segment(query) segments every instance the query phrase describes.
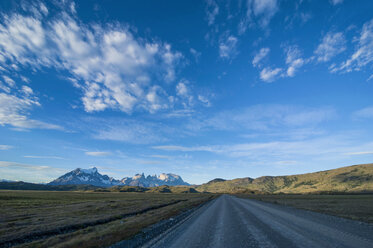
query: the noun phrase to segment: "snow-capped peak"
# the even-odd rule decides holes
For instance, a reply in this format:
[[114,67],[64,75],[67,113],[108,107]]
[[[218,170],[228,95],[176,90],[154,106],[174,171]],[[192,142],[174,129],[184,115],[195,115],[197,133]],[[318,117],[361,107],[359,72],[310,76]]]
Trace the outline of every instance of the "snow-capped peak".
[[168,181],[179,180],[180,178],[180,176],[173,174],[169,174],[163,173],[159,175],[158,178],[160,180],[166,181],[170,180]]
[[93,174],[97,172],[97,168],[95,167],[93,167],[89,169],[80,169],[81,172],[88,174]]

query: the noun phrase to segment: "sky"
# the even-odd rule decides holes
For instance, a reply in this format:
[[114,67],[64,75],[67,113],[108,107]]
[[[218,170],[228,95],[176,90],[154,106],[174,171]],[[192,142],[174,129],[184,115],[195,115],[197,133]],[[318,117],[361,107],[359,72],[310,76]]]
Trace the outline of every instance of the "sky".
[[285,175],[318,171],[356,164],[373,162],[373,1],[355,0],[312,0],[172,1],[165,0],[95,1],[56,1],[0,1],[0,179],[19,180],[40,183],[48,182],[73,169],[96,166],[100,172],[118,179],[143,172],[147,174],[176,173],[189,183],[200,184],[212,179]]

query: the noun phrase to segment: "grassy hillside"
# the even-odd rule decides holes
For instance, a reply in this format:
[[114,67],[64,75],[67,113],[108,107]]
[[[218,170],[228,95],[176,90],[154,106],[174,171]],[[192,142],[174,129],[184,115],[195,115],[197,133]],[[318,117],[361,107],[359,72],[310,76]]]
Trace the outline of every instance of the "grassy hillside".
[[251,178],[242,178],[231,180],[214,180],[202,185],[196,187],[196,190],[202,192],[225,193],[250,193],[254,194],[259,193],[326,193],[330,192],[351,193],[356,193],[373,192],[373,164],[362,164],[330,170],[304,174],[285,176],[268,176],[260,177],[255,179]]

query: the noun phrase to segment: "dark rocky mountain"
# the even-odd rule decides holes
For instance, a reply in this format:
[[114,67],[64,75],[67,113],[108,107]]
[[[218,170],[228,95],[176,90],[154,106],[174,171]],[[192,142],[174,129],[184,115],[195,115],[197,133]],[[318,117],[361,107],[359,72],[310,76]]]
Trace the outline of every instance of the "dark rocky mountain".
[[117,180],[109,176],[100,174],[96,167],[89,169],[84,169],[78,168],[64,175],[49,183],[49,185],[91,185],[103,187],[108,187],[120,185],[123,186],[130,186],[153,187],[165,185],[172,186],[185,185],[189,185],[188,183],[184,182],[180,176],[173,174],[167,174],[163,173],[158,176],[157,175],[144,177],[146,176],[142,173],[143,174],[137,174],[132,177],[126,177],[121,180]]

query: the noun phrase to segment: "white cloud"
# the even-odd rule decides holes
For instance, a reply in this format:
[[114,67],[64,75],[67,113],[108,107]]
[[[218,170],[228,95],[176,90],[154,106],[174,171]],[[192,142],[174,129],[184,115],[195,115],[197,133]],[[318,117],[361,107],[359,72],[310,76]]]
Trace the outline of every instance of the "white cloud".
[[64,159],[63,157],[55,156],[42,156],[28,155],[24,155],[26,156],[22,156],[26,158],[41,159],[57,159],[61,160],[59,159]]
[[312,18],[312,15],[308,13],[300,13],[300,18],[302,22],[302,23],[306,23],[308,21]]
[[359,110],[353,113],[353,115],[354,117],[363,118],[373,119],[373,106],[369,106],[371,107],[367,107]]
[[292,77],[295,75],[296,70],[297,70],[304,65],[305,62],[303,58],[301,58],[301,53],[297,46],[290,46],[286,48],[286,63],[288,66],[287,72],[287,76]]
[[221,40],[219,44],[219,56],[222,58],[226,59],[230,59],[236,55],[237,53],[237,52],[236,48],[238,39],[234,36],[230,35],[228,37]]
[[9,85],[7,86],[13,87],[11,88],[15,87],[15,81],[9,77],[5,75],[3,77],[4,81]]
[[343,33],[339,32],[335,33],[329,32],[323,37],[322,41],[317,48],[314,53],[315,53],[317,57],[317,61],[322,62],[326,62],[330,60],[333,57],[341,53],[346,50],[346,42]]
[[117,141],[134,144],[146,144],[158,142],[165,140],[164,133],[170,131],[172,128],[167,128],[160,124],[156,123],[148,122],[144,122],[124,120],[110,120],[102,121],[95,119],[92,121],[98,126],[90,128],[96,130],[93,134],[93,138],[101,140],[106,140]]
[[[135,109],[145,109],[152,112],[160,107],[148,99],[155,100],[151,96],[154,92],[154,86],[158,87],[163,82],[171,82],[175,80],[176,76],[175,68],[183,57],[181,53],[173,51],[170,44],[145,40],[134,36],[127,26],[119,24],[108,24],[104,25],[96,23],[84,24],[74,16],[63,10],[60,15],[47,17],[43,16],[48,13],[44,7],[39,10],[45,14],[23,15],[19,14],[5,15],[4,20],[0,27],[0,54],[3,61],[8,64],[28,66],[35,70],[45,67],[68,71],[75,80],[75,84],[83,93],[82,101],[86,112],[100,111],[111,108],[130,113]],[[6,82],[10,81],[4,78]]]
[[[301,52],[297,46],[286,46],[285,49],[286,57],[285,62],[288,67],[285,74],[284,70],[286,69],[278,67],[273,69],[269,67],[264,67],[260,72],[260,79],[266,82],[272,82],[281,77],[291,77],[295,76],[296,71],[303,66],[307,62],[301,56]],[[270,48],[262,48],[255,56],[252,62],[253,66],[258,68],[262,68],[261,62],[268,54],[270,52]]]
[[191,93],[190,86],[190,82],[184,79],[183,78],[176,86],[176,93],[179,98],[175,98],[174,101],[180,101],[185,110],[186,109],[190,109],[195,103],[194,97]]
[[153,86],[149,91],[147,95],[146,94],[147,104],[146,110],[147,108],[149,111],[149,112],[153,113],[161,109],[167,109],[169,106],[165,99],[167,99],[166,97],[167,95],[163,89],[161,87],[157,86]]
[[373,153],[373,151],[363,151],[361,152],[354,152],[346,153],[346,155],[372,155]]
[[331,68],[331,71],[334,72],[340,71],[344,72],[359,71],[372,62],[373,62],[373,19],[370,21],[365,23],[362,28],[360,35],[357,41],[357,45],[354,52],[349,59],[345,61],[339,66],[335,66]]
[[206,3],[207,3],[207,7],[206,12],[208,24],[210,26],[215,23],[215,19],[219,12],[219,7],[217,3],[213,0],[207,0]]
[[183,97],[188,96],[188,90],[186,85],[185,82],[182,81],[178,83],[176,87],[177,95],[178,95]]
[[367,81],[371,81],[369,80],[373,79],[373,73],[372,76],[371,74],[367,80]]
[[253,66],[256,67],[260,65],[259,63],[269,54],[270,50],[269,48],[261,48],[259,52],[255,55],[253,60],[252,61]]
[[266,82],[272,82],[276,79],[281,75],[282,70],[281,68],[277,68],[273,69],[267,67],[263,69],[262,69],[260,73],[260,79]]
[[198,95],[198,100],[204,104],[205,106],[209,107],[211,106],[211,102],[210,101],[207,97],[200,95]]
[[20,97],[3,93],[0,93],[0,125],[10,125],[22,129],[34,128],[49,129],[54,129],[63,130],[60,126],[43,122],[37,120],[29,119],[26,113],[35,106],[40,106],[40,104],[36,98],[28,96]]
[[7,145],[0,145],[0,150],[9,150],[13,148],[13,146]]
[[344,0],[330,0],[330,1],[332,4],[333,5],[341,4],[343,1]]
[[252,22],[255,21],[263,28],[267,26],[271,20],[278,10],[278,5],[277,0],[248,0],[247,2],[248,6],[247,15],[248,19]]
[[22,92],[26,95],[31,96],[29,95],[33,95],[34,92],[33,91],[30,87],[24,85],[23,87],[22,85]]
[[84,153],[87,154],[85,155],[98,157],[101,156],[107,156],[111,155],[111,152],[99,151],[88,151]]
[[7,93],[10,93],[11,92],[11,88],[7,86],[0,81],[0,89]]
[[[323,122],[334,119],[337,115],[335,110],[330,107],[308,108],[299,106],[272,104],[274,105],[256,105],[246,108],[220,112],[210,117],[203,116],[198,120],[196,119],[189,123],[188,128],[192,130],[204,130],[208,129],[217,130],[238,130],[242,133],[244,130],[267,131],[273,132],[276,130],[283,130],[286,128],[311,128]],[[306,130],[307,133],[311,134],[313,130]]]
[[49,12],[46,6],[44,6],[46,5],[40,2],[40,8],[41,12],[45,15],[48,15]]
[[194,48],[190,48],[190,52],[194,57],[197,62],[198,62],[199,59],[201,55],[201,52],[199,52],[195,49]]

